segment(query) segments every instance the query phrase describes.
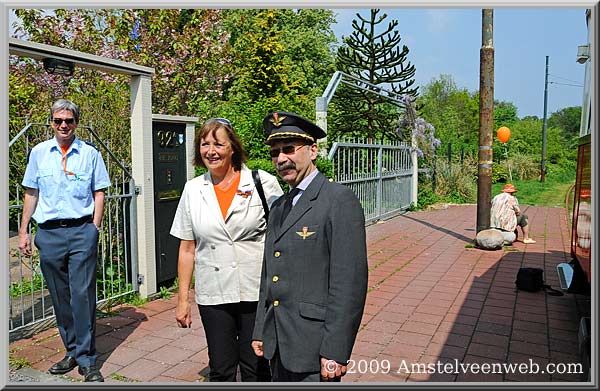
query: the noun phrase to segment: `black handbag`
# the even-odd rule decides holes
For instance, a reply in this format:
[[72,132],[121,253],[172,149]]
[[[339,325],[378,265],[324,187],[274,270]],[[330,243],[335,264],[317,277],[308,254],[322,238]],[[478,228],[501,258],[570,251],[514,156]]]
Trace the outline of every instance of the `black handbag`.
[[524,267],[519,269],[516,280],[516,285],[518,289],[530,292],[536,292],[541,290],[545,290],[547,294],[555,296],[561,296],[564,294],[559,291],[544,283],[543,274],[543,270],[540,268],[536,268]]

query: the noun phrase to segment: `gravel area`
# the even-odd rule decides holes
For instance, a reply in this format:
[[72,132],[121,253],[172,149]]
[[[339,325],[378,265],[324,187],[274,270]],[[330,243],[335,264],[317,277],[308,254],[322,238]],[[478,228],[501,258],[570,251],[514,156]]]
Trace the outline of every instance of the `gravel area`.
[[54,376],[44,372],[31,368],[27,367],[16,369],[9,365],[9,376],[8,381],[9,383],[28,382],[41,382],[45,383],[66,382],[70,383],[70,381],[66,379],[59,376]]

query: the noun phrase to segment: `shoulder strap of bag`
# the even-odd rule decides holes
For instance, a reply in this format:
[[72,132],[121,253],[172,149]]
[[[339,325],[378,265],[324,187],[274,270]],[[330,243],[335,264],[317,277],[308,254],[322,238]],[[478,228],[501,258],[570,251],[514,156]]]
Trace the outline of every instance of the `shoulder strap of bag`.
[[269,221],[268,220],[269,213],[269,209],[264,192],[258,171],[259,170],[252,170],[252,174],[254,182],[262,203],[265,214],[265,220]]
[[542,286],[544,290],[548,295],[557,296],[563,296],[564,294],[564,293],[558,290],[553,288],[550,285],[544,284]]

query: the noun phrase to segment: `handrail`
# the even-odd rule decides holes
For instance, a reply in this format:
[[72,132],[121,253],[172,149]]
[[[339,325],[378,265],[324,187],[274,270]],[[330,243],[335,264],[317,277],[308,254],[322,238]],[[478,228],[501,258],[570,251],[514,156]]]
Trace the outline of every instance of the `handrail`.
[[33,126],[34,125],[41,125],[48,126],[40,123],[40,124],[29,123],[31,124],[26,125],[9,143],[9,148],[16,142],[18,138],[19,138],[25,133],[29,130],[29,128]]

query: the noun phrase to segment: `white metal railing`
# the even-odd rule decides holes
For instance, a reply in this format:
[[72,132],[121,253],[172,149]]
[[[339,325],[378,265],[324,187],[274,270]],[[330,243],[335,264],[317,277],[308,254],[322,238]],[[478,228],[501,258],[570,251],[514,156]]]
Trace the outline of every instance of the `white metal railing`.
[[409,208],[413,202],[413,177],[414,173],[411,155],[412,151],[410,146],[401,142],[391,142],[387,144],[370,143],[362,140],[345,140],[334,142],[327,158],[333,163],[334,180],[339,183],[346,185],[352,189],[360,201],[364,211],[366,223],[385,218]]

